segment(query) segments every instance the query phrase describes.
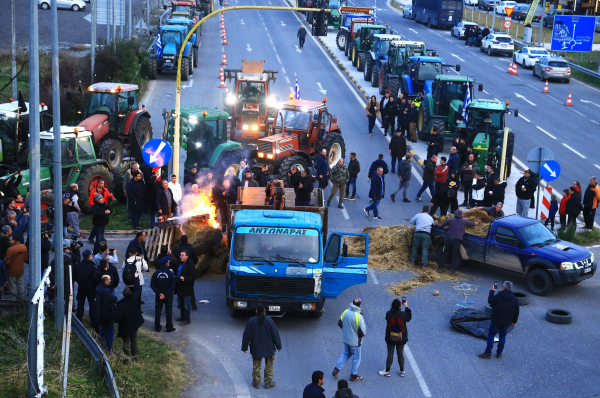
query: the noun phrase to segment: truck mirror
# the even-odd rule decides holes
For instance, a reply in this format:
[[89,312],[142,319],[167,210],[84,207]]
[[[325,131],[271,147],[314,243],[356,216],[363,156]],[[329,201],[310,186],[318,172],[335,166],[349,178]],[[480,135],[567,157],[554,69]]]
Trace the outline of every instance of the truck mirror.
[[483,91],[483,84],[479,84],[478,89],[478,91],[481,91],[479,92]]
[[127,99],[128,106],[132,107],[134,105],[135,101],[134,97],[130,96]]
[[343,243],[342,248],[342,257],[347,257],[348,255],[348,245],[345,243]]
[[515,117],[518,117],[518,109],[515,109],[514,112]]
[[455,68],[456,71],[459,72],[460,72],[461,69],[460,64],[457,64]]
[[165,10],[167,10],[167,6],[165,3],[163,6],[163,10],[167,11]]

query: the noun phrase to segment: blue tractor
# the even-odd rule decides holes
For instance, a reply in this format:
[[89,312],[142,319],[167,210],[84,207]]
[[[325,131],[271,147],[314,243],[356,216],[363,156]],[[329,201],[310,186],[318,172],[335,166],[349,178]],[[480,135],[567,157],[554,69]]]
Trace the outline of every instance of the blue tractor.
[[403,75],[400,84],[400,89],[404,96],[408,98],[415,97],[421,91],[424,95],[432,93],[432,87],[437,75],[444,75],[444,67],[453,67],[458,73],[460,70],[460,65],[448,65],[444,64],[444,59],[436,56],[410,56],[407,68],[408,72]]
[[[202,25],[200,25],[198,29],[193,33],[190,39],[193,49],[193,67],[198,67],[199,40],[198,36],[201,35],[200,29]],[[186,18],[182,18],[179,17],[175,18],[171,18],[166,21],[172,25],[178,25],[185,26],[187,29],[185,35],[189,34],[189,31],[193,28],[195,24],[193,20]]]
[[[181,25],[161,25],[159,36],[161,42],[157,41],[154,47],[154,53],[150,54],[150,79],[156,79],[158,74],[164,71],[176,72],[179,55],[182,50],[182,43],[187,35],[188,27]],[[192,42],[188,42],[183,50],[183,55],[181,63],[181,81],[188,81],[189,75],[193,74],[194,54]]]

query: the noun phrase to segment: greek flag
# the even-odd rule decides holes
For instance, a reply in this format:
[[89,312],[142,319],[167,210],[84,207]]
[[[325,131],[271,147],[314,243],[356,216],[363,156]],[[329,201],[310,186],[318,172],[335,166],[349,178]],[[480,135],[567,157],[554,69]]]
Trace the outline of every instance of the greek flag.
[[295,88],[294,92],[295,96],[295,99],[301,99],[300,90],[297,78],[297,74],[295,72]]
[[161,35],[161,31],[159,27],[157,35],[156,42],[155,47],[156,45],[156,50],[157,58],[163,57],[162,56],[163,52],[162,50]]
[[465,125],[467,125],[468,119],[468,114],[467,110],[470,105],[471,101],[470,92],[470,87],[468,84],[463,105],[462,115],[464,119]]

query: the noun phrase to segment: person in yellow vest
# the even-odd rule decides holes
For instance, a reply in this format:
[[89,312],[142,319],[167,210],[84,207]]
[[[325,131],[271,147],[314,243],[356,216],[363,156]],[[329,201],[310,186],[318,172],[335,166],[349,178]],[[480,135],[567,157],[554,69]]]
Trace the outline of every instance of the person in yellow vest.
[[420,106],[423,100],[422,92],[420,92],[416,95],[418,96],[413,100],[413,103],[415,103],[415,107],[417,108],[418,111],[420,108]]
[[361,359],[361,349],[362,339],[366,334],[366,324],[360,308],[361,300],[358,298],[354,300],[349,309],[343,312],[338,322],[338,326],[342,329],[342,337],[344,345],[344,351],[341,356],[332,373],[336,378],[340,370],[342,370],[347,361],[352,358],[351,376],[349,381],[360,381],[364,378],[358,375],[358,369]]

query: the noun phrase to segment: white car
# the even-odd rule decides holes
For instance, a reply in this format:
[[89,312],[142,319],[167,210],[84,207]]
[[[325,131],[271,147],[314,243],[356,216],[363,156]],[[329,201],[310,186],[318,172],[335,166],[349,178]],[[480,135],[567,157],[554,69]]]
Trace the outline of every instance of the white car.
[[463,38],[467,26],[477,27],[477,24],[472,22],[462,21],[457,24],[457,25],[453,27],[451,31],[451,35],[456,37],[459,39]]
[[514,44],[513,40],[509,35],[497,33],[492,33],[487,36],[483,38],[480,48],[480,52],[486,52],[490,56],[495,53],[503,53],[508,55],[512,58],[514,51]]
[[[85,10],[87,6],[83,0],[57,0],[57,9],[69,9],[74,11]],[[50,9],[51,4],[51,0],[37,0],[38,7],[46,10]]]
[[502,1],[495,6],[495,13],[498,14],[502,15],[506,15],[506,8],[513,8],[513,9],[517,6],[517,2],[513,1]]
[[478,0],[464,0],[464,4],[467,5],[475,6],[478,5]]
[[550,55],[546,49],[540,46],[528,46],[523,48],[520,50],[515,52],[513,56],[513,62],[514,62],[520,65],[524,68],[533,67],[540,59],[549,57]]

